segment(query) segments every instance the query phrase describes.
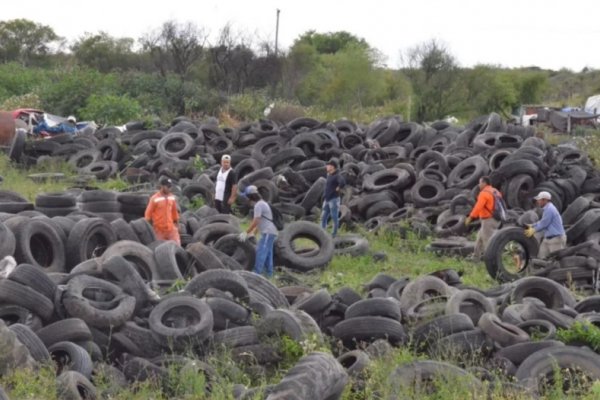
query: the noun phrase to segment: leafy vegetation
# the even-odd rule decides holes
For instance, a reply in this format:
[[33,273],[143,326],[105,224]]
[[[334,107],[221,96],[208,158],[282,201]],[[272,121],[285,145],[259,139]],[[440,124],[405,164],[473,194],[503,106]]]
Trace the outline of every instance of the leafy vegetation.
[[129,118],[156,116],[167,119],[183,114],[196,116],[217,115],[228,121],[253,120],[261,118],[266,107],[272,103],[289,112],[273,115],[283,121],[299,115],[336,119],[342,116],[363,122],[391,114],[402,114],[407,120],[430,121],[452,115],[464,119],[495,111],[508,116],[519,104],[581,105],[589,95],[600,92],[600,71],[586,69],[577,73],[569,70],[549,71],[534,67],[513,69],[492,65],[477,65],[471,68],[462,67],[459,60],[438,40],[422,42],[406,52],[403,65],[396,69],[385,65],[385,58],[364,39],[344,31],[323,33],[309,31],[299,36],[289,49],[275,53],[270,43],[248,36],[228,24],[221,29],[215,42],[209,43],[205,29],[192,23],[167,21],[138,40],[125,37],[113,37],[105,32],[87,33],[67,44],[70,54],[53,45],[60,39],[51,27],[26,20],[0,21],[0,104],[9,109],[24,106],[39,106],[51,113],[62,115],[80,115],[80,119],[92,119],[106,123],[118,123]]

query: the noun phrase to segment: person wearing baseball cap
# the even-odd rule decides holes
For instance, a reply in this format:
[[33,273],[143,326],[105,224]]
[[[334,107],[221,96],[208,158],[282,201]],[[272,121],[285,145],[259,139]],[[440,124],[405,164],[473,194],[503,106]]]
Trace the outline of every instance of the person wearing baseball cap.
[[542,218],[534,224],[528,226],[525,230],[526,237],[532,237],[537,233],[543,233],[543,238],[538,253],[537,258],[543,259],[547,258],[550,253],[566,248],[566,236],[561,215],[552,202],[552,197],[550,193],[546,191],[541,191],[534,198],[538,206],[542,208],[543,212]]
[[237,193],[237,176],[235,172],[231,167],[231,156],[226,154],[221,156],[221,167],[217,175],[215,189],[215,207],[220,214],[230,214],[232,204],[236,201]]
[[260,233],[260,238],[256,246],[256,254],[255,259],[254,272],[260,275],[265,273],[268,278],[272,278],[274,269],[273,254],[273,247],[278,233],[277,228],[273,222],[273,213],[268,203],[263,200],[256,186],[250,185],[243,191],[242,196],[246,197],[253,208],[253,219],[247,230],[239,234],[238,239],[241,242],[245,242],[257,229]]
[[145,213],[145,219],[152,224],[157,240],[170,240],[174,241],[181,246],[179,230],[178,228],[179,214],[177,206],[176,198],[171,191],[172,185],[172,180],[165,176],[162,176],[159,181],[160,190],[153,195],[149,200]]
[[327,177],[323,197],[324,199],[322,209],[321,224],[323,229],[327,228],[328,223],[330,216],[333,221],[333,227],[332,236],[336,237],[339,225],[339,211],[341,202],[340,195],[340,191],[345,185],[345,181],[341,174],[338,171],[339,166],[337,160],[331,159],[326,163]]

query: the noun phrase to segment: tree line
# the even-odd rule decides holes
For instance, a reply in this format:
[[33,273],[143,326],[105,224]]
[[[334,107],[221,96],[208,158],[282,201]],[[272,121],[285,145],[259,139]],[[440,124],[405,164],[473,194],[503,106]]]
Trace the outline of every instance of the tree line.
[[74,114],[103,123],[120,123],[133,119],[182,115],[229,115],[238,120],[259,118],[268,104],[274,103],[283,119],[301,114],[332,118],[344,116],[357,119],[368,119],[387,114],[402,114],[407,120],[431,121],[452,115],[467,118],[495,111],[508,116],[521,104],[551,103],[557,105],[580,103],[589,95],[600,92],[600,71],[587,69],[577,72],[567,70],[551,71],[534,67],[510,69],[491,64],[464,68],[441,41],[429,40],[402,53],[402,66],[389,68],[380,53],[363,39],[344,31],[321,33],[309,31],[299,36],[288,49],[276,53],[270,43],[242,33],[229,24],[223,27],[212,42],[205,28],[189,22],[168,21],[137,39],[114,37],[105,32],[87,33],[70,42],[58,36],[52,28],[26,19],[0,21],[0,108],[39,107],[59,115]]

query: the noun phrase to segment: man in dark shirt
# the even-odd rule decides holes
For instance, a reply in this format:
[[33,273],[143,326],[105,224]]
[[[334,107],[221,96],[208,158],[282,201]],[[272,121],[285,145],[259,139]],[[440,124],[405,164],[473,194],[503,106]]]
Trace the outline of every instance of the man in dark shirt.
[[323,229],[326,229],[330,216],[333,221],[333,229],[332,236],[336,237],[339,224],[340,194],[340,190],[345,186],[345,181],[338,171],[338,164],[336,160],[332,159],[326,165],[328,175],[324,192],[324,200],[322,210],[322,219],[321,221]]

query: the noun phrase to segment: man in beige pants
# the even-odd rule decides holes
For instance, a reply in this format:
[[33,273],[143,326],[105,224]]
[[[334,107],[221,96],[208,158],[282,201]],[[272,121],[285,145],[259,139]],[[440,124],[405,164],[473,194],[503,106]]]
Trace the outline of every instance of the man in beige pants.
[[546,191],[541,191],[535,198],[537,205],[543,209],[543,214],[541,220],[534,224],[529,226],[525,230],[526,237],[532,237],[538,232],[543,232],[543,238],[538,253],[537,258],[544,259],[552,252],[566,248],[566,236],[561,215],[551,201],[551,194]]
[[479,179],[479,187],[480,191],[475,206],[464,222],[467,227],[474,219],[479,219],[481,224],[480,230],[478,232],[476,240],[473,258],[474,261],[480,261],[494,232],[498,229],[500,222],[493,218],[494,206],[494,192],[499,193],[496,189],[491,186],[489,177],[485,176]]

